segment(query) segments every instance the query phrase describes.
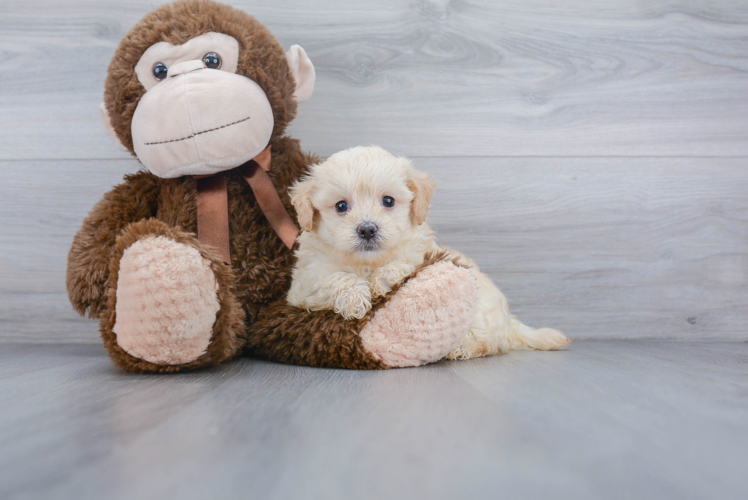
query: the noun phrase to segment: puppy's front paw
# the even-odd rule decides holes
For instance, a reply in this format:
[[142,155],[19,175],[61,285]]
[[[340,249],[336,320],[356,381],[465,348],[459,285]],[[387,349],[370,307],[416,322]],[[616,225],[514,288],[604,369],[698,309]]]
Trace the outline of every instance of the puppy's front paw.
[[346,319],[361,319],[372,308],[371,299],[371,291],[367,282],[361,279],[357,279],[340,288],[335,295],[334,304],[334,311],[342,316]]
[[370,281],[371,290],[374,297],[383,296],[390,292],[393,286],[399,283],[405,278],[415,271],[415,266],[407,263],[399,262],[394,262],[379,268],[372,276]]

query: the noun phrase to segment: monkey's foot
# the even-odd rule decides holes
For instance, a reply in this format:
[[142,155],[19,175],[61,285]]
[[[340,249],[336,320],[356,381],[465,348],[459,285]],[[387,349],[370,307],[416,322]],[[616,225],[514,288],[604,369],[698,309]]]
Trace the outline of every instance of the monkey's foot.
[[245,315],[233,292],[233,271],[212,248],[201,244],[194,235],[151,218],[131,224],[118,237],[110,262],[110,268],[107,313],[102,316],[100,328],[105,345],[115,365],[130,372],[173,372],[213,365],[234,357],[241,348],[246,338]]
[[197,249],[162,236],[152,236],[138,241],[125,250],[121,260],[117,287],[116,320],[113,329],[117,336],[117,343],[130,355],[152,363],[174,365],[191,362],[204,354],[210,342],[216,317],[220,307],[217,294],[218,286],[209,260],[201,256]]
[[469,271],[448,261],[441,261],[423,268],[413,277],[403,284],[384,306],[380,307],[362,330],[360,335],[364,348],[380,361],[390,367],[402,367],[417,366],[437,361],[447,355],[467,333],[474,318],[477,300],[475,279]]

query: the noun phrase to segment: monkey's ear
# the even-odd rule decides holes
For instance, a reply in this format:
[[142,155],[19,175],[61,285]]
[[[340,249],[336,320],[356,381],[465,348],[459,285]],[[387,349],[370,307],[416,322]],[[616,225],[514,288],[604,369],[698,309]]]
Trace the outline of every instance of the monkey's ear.
[[299,103],[304,101],[310,98],[313,92],[316,75],[314,67],[311,61],[302,47],[298,45],[292,45],[286,53],[287,60],[296,83],[296,89],[293,97]]
[[107,133],[115,140],[117,147],[123,151],[129,151],[121,142],[117,136],[113,128],[107,111],[105,106],[103,102],[102,102],[99,107],[100,116],[104,127]]
[[411,167],[408,172],[407,179],[407,185],[414,195],[411,205],[411,218],[419,225],[423,224],[427,216],[432,195],[436,185],[431,179],[429,175],[415,169]]
[[313,179],[308,177],[307,178],[297,182],[290,188],[290,197],[298,216],[298,221],[301,227],[304,231],[309,232],[313,229],[314,213],[314,208],[311,201],[311,193],[313,186]]

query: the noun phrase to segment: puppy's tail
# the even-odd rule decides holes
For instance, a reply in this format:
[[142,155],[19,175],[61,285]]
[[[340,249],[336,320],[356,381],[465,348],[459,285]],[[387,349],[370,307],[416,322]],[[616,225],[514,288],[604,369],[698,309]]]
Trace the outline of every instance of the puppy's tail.
[[555,329],[547,328],[534,329],[520,322],[515,316],[510,319],[512,329],[518,344],[530,349],[539,350],[559,350],[568,346],[572,341],[566,337],[563,333]]

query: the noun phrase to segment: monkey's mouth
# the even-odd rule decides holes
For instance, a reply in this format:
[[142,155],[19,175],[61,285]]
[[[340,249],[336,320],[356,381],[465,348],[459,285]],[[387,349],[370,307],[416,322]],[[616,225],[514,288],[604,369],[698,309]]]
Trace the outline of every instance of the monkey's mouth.
[[188,136],[177,139],[168,140],[156,142],[147,142],[143,144],[147,145],[155,145],[171,143],[178,142],[190,139],[195,137],[199,135],[215,131],[229,127],[249,120],[251,118],[249,116],[247,117],[228,124],[217,127],[194,133]]

